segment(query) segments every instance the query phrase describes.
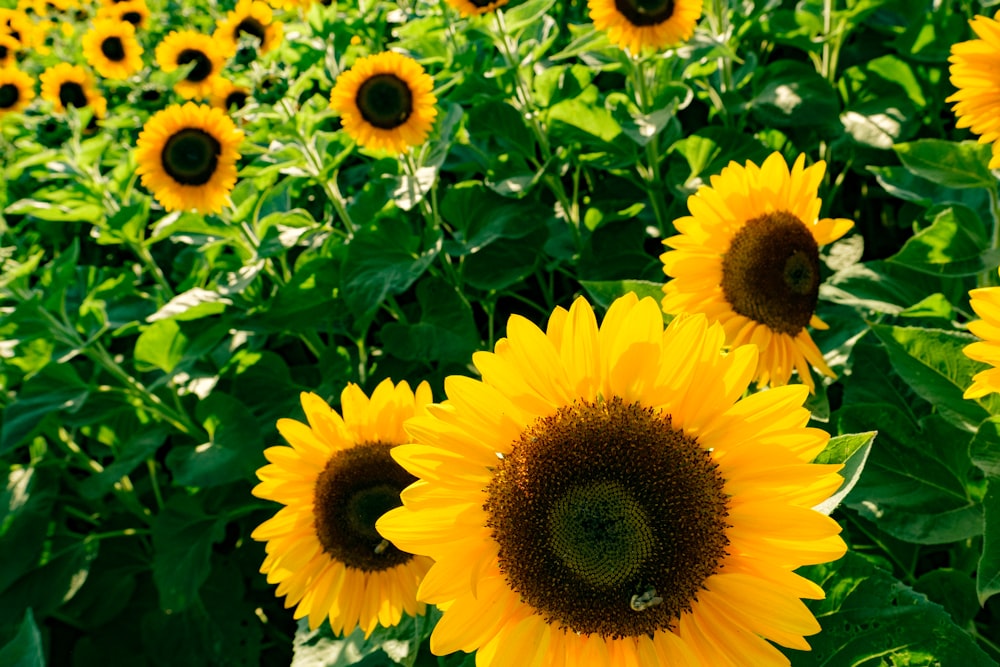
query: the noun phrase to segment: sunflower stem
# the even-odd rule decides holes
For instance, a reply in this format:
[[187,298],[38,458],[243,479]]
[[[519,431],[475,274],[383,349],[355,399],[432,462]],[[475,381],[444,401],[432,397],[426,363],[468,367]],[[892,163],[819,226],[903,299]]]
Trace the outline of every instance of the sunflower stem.
[[[998,192],[998,183],[995,179],[992,186],[987,188],[992,224],[989,251],[995,251],[1000,245],[1000,192]],[[998,273],[996,269],[992,268],[987,268],[979,277],[977,281],[979,287],[983,287],[997,284]]]
[[[646,169],[640,169],[640,173],[647,196],[650,201],[661,237],[665,238],[672,229],[672,224],[669,220],[666,211],[666,205],[662,195],[661,188],[662,179],[660,169],[659,132],[655,132],[645,145],[646,161]],[[646,116],[651,112],[653,104],[646,81],[647,71],[647,60],[635,56],[628,61],[633,65],[629,69],[641,113]]]
[[353,237],[357,231],[357,227],[346,208],[346,203],[340,189],[337,181],[339,174],[339,169],[335,169],[328,180],[320,178],[325,192],[336,210],[338,216],[344,224],[347,229],[349,237]]
[[149,474],[151,485],[158,510],[162,511],[164,507],[164,503],[163,498],[157,477],[156,464],[155,460],[152,458],[147,458],[146,463]]

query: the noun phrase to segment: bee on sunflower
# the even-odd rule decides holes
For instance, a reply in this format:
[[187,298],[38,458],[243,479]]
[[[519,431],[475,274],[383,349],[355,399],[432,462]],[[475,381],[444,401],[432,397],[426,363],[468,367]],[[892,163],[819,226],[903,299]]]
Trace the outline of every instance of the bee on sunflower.
[[157,113],[148,120],[140,133],[136,147],[136,159],[142,184],[150,190],[167,211],[180,210],[193,210],[205,213],[218,213],[226,204],[237,179],[236,163],[240,156],[239,148],[244,136],[224,111],[189,102],[183,105],[173,105]]
[[33,79],[26,73],[14,67],[0,67],[0,117],[12,113],[21,111],[27,107],[35,96]]
[[430,565],[430,559],[401,551],[375,531],[375,521],[386,511],[401,504],[399,493],[416,479],[392,460],[391,447],[409,441],[402,424],[409,418],[423,413],[432,396],[426,381],[412,391],[406,381],[394,386],[390,379],[379,384],[369,398],[357,385],[348,385],[341,394],[342,417],[317,395],[303,392],[301,400],[308,424],[289,419],[278,420],[278,429],[290,446],[269,447],[264,454],[271,463],[257,471],[261,482],[253,490],[253,495],[285,505],[251,534],[254,539],[265,542],[267,555],[261,568],[270,583],[278,583],[277,595],[286,597],[285,607],[295,606],[294,618],[308,617],[310,628],[316,628],[327,618],[335,634],[347,634],[359,626],[368,636],[378,626],[397,626],[404,613],[413,616],[424,612],[424,605],[416,602],[417,587]]
[[102,118],[106,115],[107,101],[96,88],[93,76],[83,66],[60,63],[45,70],[39,77],[41,85],[41,98],[52,103],[57,112],[65,113],[69,107],[93,109],[95,118]]
[[415,60],[395,52],[385,52],[358,59],[351,68],[338,76],[331,97],[331,107],[340,113],[344,131],[362,147],[399,153],[426,140],[437,114],[436,104],[437,100],[433,93],[433,80]]
[[130,23],[111,19],[97,19],[90,30],[82,36],[81,42],[84,56],[89,64],[103,77],[114,80],[123,80],[142,69],[143,65],[141,56],[143,51],[136,38],[135,29]]
[[703,0],[588,0],[589,13],[596,29],[607,32],[609,40],[614,44],[637,55],[646,51],[661,50],[689,40],[702,13]]
[[271,7],[261,0],[240,0],[233,11],[229,12],[223,20],[219,22],[213,36],[227,57],[233,56],[236,52],[240,40],[244,35],[256,39],[259,53],[266,54],[281,44],[283,24],[273,20]]

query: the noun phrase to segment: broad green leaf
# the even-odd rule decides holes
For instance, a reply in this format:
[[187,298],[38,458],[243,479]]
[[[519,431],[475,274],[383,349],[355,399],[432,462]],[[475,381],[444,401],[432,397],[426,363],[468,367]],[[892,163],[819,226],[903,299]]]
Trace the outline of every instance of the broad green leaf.
[[895,315],[921,301],[929,294],[940,290],[939,282],[924,274],[918,273],[904,266],[876,260],[869,262],[850,265],[838,271],[820,286],[820,296],[823,300],[876,312]]
[[863,471],[877,433],[871,431],[866,433],[846,434],[831,438],[824,450],[814,459],[813,463],[822,464],[840,464],[844,466],[839,473],[845,479],[838,490],[829,498],[818,505],[813,509],[824,514],[829,515],[833,512],[856,485]]
[[35,622],[31,608],[24,611],[24,618],[14,638],[0,648],[0,664],[12,667],[45,667],[46,663],[44,657],[41,634]]
[[524,252],[524,247],[538,247],[544,242],[546,235],[544,230],[536,228],[531,234],[523,239],[501,239],[466,257],[463,266],[463,275],[470,286],[485,290],[499,290],[504,289],[524,279],[533,272],[541,257],[534,252],[528,253]]
[[1000,477],[1000,417],[993,416],[980,424],[970,446],[970,455],[973,463],[982,470],[989,477]]
[[935,293],[898,313],[901,317],[916,318],[933,318],[951,320],[954,315],[954,309],[943,294]]
[[983,188],[996,187],[996,178],[992,176],[987,166],[991,158],[991,151],[989,145],[980,144],[974,141],[954,142],[938,139],[922,139],[914,142],[898,144],[893,147],[905,167],[914,174],[940,185],[955,188]]
[[0,432],[0,455],[8,453],[21,444],[40,426],[45,418],[51,416],[55,417],[60,411],[75,412],[84,406],[91,392],[89,387],[81,379],[72,365],[52,361],[34,376],[24,383],[16,397],[2,412],[2,432]]
[[923,206],[930,206],[934,204],[960,204],[984,213],[988,211],[988,194],[984,188],[953,188],[944,186],[919,176],[902,166],[868,166],[867,170],[875,175],[877,181],[889,194],[902,200],[918,203]]
[[823,600],[806,602],[823,628],[819,634],[809,637],[810,652],[789,651],[794,667],[885,665],[988,667],[995,664],[965,631],[953,622],[945,610],[857,554],[848,552],[844,557],[831,563],[803,568],[800,572],[823,587],[827,597]]
[[749,105],[751,112],[765,123],[773,127],[794,127],[816,125],[830,125],[838,122],[840,107],[838,97],[828,81],[816,73],[815,69],[803,63],[782,59],[758,71],[754,79],[755,94]]
[[967,573],[950,568],[939,568],[926,573],[915,582],[914,587],[916,591],[925,595],[932,601],[943,606],[955,623],[961,627],[967,627],[979,611],[980,605],[977,600],[976,585],[975,579]]
[[386,352],[402,359],[414,361],[451,361],[459,363],[469,363],[473,352],[479,348],[480,342],[470,305],[455,288],[440,278],[430,278],[418,283],[416,294],[421,311],[420,321],[414,324],[390,323],[382,327],[382,334]]
[[959,276],[977,275],[1000,264],[1000,249],[989,250],[984,228],[976,213],[965,207],[951,207],[941,211],[935,216],[931,225],[921,230],[906,241],[901,249],[886,261],[900,264],[921,272],[940,275]]
[[181,492],[171,497],[155,519],[152,526],[153,554],[153,579],[159,593],[160,607],[163,611],[172,613],[183,611],[195,603],[199,590],[209,575],[212,544],[222,539],[224,532],[224,523],[219,517],[207,515],[197,499]]
[[633,291],[640,298],[651,297],[658,303],[663,299],[663,284],[650,281],[634,280],[619,280],[617,281],[579,281],[589,296],[592,303],[600,309],[605,310],[618,298]]
[[507,31],[513,33],[524,28],[535,24],[545,15],[546,15],[555,3],[555,0],[529,0],[510,9],[504,8],[504,18]]
[[[596,106],[596,88],[590,86],[580,97],[562,101],[552,106],[548,112],[548,119],[552,126],[553,135],[571,141],[575,141],[588,145],[593,145],[593,139],[606,143],[614,143],[622,133],[622,129],[611,112],[600,106]],[[574,129],[578,132],[567,131],[566,127]],[[588,90],[594,90],[593,94],[587,95]]]
[[175,319],[161,319],[148,326],[139,336],[136,342],[134,353],[134,359],[137,370],[144,371],[158,369],[168,374],[172,374],[182,360],[189,341],[187,337],[181,330],[180,326]]
[[99,541],[83,539],[77,536],[70,537],[56,534],[46,546],[51,550],[46,560],[35,568],[23,574],[0,595],[0,626],[8,626],[20,621],[23,609],[31,608],[42,618],[47,617],[73,598],[86,581],[91,564],[98,555]]
[[669,149],[668,166],[665,175],[667,182],[682,193],[693,193],[699,186],[708,184],[711,176],[717,174],[733,160],[742,165],[748,160],[760,164],[771,152],[764,144],[754,137],[730,128],[710,125],[674,143]]
[[171,319],[182,321],[192,320],[219,314],[223,312],[227,306],[232,304],[232,300],[214,291],[196,287],[188,290],[174,297],[156,312],[147,318],[148,322]]
[[493,242],[503,238],[520,239],[539,229],[550,214],[546,208],[531,200],[513,200],[499,195],[476,182],[465,182],[449,188],[441,201],[440,211],[443,218],[456,229],[455,237],[456,243],[448,243],[446,250],[450,255],[461,255],[474,253]]
[[434,607],[428,606],[426,614],[414,617],[404,614],[398,626],[387,628],[378,626],[367,639],[360,628],[345,637],[335,637],[326,623],[311,632],[305,620],[300,621],[295,637],[291,667],[311,667],[318,664],[327,667],[344,667],[357,664],[367,667],[377,667],[399,665],[411,667],[416,663],[421,645],[430,635],[441,615]]
[[37,565],[48,530],[48,524],[58,491],[58,484],[48,470],[26,467],[12,469],[8,471],[5,487],[0,497],[0,592],[5,590]]
[[106,465],[102,471],[94,474],[79,485],[80,493],[84,498],[95,499],[108,492],[124,476],[129,474],[144,461],[152,457],[167,438],[169,430],[165,425],[157,424],[132,433],[116,453],[116,457],[113,463]]
[[990,476],[987,481],[987,491],[983,500],[984,514],[984,536],[982,550],[978,563],[976,582],[976,590],[980,604],[985,605],[988,599],[1000,592],[1000,476]]

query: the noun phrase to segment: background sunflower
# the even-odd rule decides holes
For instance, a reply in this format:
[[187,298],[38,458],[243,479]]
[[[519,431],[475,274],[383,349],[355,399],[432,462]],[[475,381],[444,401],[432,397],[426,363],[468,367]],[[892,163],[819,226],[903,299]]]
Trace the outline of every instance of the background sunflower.
[[35,95],[33,79],[27,73],[12,67],[0,67],[0,115],[21,111],[27,107]]
[[120,80],[125,79],[143,68],[142,56],[143,50],[135,36],[135,28],[129,22],[110,19],[99,19],[94,22],[93,28],[82,36],[81,41],[84,56],[89,64],[104,78]]
[[202,99],[210,96],[215,80],[221,73],[225,58],[219,46],[211,36],[188,30],[170,32],[156,48],[156,61],[165,72],[171,72],[181,67],[190,68],[185,77],[176,83],[174,88],[177,93],[186,98]]
[[39,77],[41,85],[41,97],[52,103],[57,112],[65,113],[68,107],[89,108],[93,110],[95,117],[102,118],[106,115],[107,102],[96,88],[93,77],[83,66],[60,63],[45,70]]
[[230,57],[236,53],[240,39],[247,36],[255,40],[259,53],[266,54],[278,46],[282,40],[283,23],[274,21],[270,6],[259,0],[240,0],[233,11],[229,12],[224,19],[219,22],[213,36],[223,53]]
[[702,13],[703,0],[659,0],[652,2],[641,0],[588,0],[589,13],[596,29],[607,32],[609,40],[614,44],[635,54],[651,50],[661,50],[689,39]]

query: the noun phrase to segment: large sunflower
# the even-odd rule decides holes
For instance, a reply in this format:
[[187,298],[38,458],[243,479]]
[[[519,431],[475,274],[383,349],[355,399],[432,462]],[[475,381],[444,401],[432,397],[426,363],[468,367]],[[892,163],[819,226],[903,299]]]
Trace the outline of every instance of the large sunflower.
[[1000,11],[993,19],[983,16],[977,16],[969,23],[979,38],[953,45],[951,50],[950,81],[958,90],[945,101],[955,102],[953,110],[958,117],[957,128],[967,128],[979,135],[980,143],[993,143],[993,155],[988,167],[992,169],[1000,168],[1000,119],[996,112],[1000,105],[1000,82],[995,74],[1000,68]]
[[270,6],[259,0],[240,0],[234,10],[228,13],[225,19],[219,22],[213,36],[225,54],[230,57],[236,53],[239,41],[245,35],[255,38],[259,45],[258,49],[261,54],[266,54],[280,44],[282,37],[283,23],[273,21],[272,10]]
[[675,45],[690,38],[702,12],[703,0],[587,0],[591,18],[597,30],[606,31],[609,39],[614,44],[637,55],[645,50],[658,50]]
[[64,113],[68,107],[91,108],[96,118],[104,118],[107,106],[107,102],[97,89],[92,75],[83,66],[60,63],[45,70],[39,77],[41,85],[41,97],[51,102],[57,112]]
[[823,431],[805,427],[810,415],[801,405],[809,393],[803,386],[785,386],[740,399],[755,371],[757,351],[746,345],[721,355],[724,332],[700,315],[676,318],[665,331],[657,302],[630,294],[613,302],[600,328],[589,303],[579,298],[569,310],[555,309],[544,332],[516,315],[493,352],[473,355],[482,380],[453,376],[446,380],[447,401],[406,424],[414,443],[394,448],[393,457],[420,480],[402,492],[403,505],[378,520],[378,531],[403,549],[435,559],[417,596],[446,610],[430,640],[434,653],[477,650],[477,666],[614,667],[645,665],[788,665],[787,659],[766,640],[797,649],[809,649],[803,637],[821,629],[799,598],[822,599],[822,589],[792,572],[799,566],[837,559],[846,551],[836,522],[812,509],[842,484],[836,466],[810,464],[830,437]]
[[818,219],[821,203],[816,193],[826,167],[823,161],[806,168],[801,154],[790,171],[783,157],[775,152],[760,167],[748,161],[744,167],[732,162],[687,200],[691,215],[674,221],[680,234],[666,239],[663,244],[675,249],[661,255],[665,273],[672,278],[664,287],[663,310],[668,313],[701,312],[723,325],[729,345],[756,344],[760,350],[757,386],[787,384],[794,370],[811,390],[815,390],[809,364],[824,374],[834,376],[805,327],[827,328],[815,314],[820,280],[819,247],[842,237],[854,224],[848,219]]
[[508,0],[447,0],[448,4],[452,6],[459,11],[460,15],[464,17],[483,14],[493,11],[507,4]]
[[252,492],[257,496],[286,505],[253,532],[252,538],[266,542],[267,555],[261,568],[270,583],[278,583],[277,595],[286,596],[285,607],[296,605],[295,618],[308,616],[310,627],[315,628],[327,617],[334,632],[347,634],[359,625],[367,636],[380,624],[387,627],[398,624],[404,611],[411,616],[423,612],[424,606],[416,601],[417,587],[430,565],[429,559],[401,551],[375,532],[375,521],[387,510],[400,505],[399,492],[415,479],[391,459],[390,447],[407,441],[402,422],[423,411],[432,398],[428,383],[421,383],[414,394],[405,381],[395,386],[387,379],[375,388],[370,400],[357,385],[349,385],[341,394],[343,418],[315,394],[302,393],[302,403],[309,425],[288,419],[279,420],[278,429],[292,447],[273,447],[264,451],[271,464],[257,471],[261,481]]
[[341,114],[343,127],[350,137],[363,147],[399,153],[426,140],[437,114],[436,99],[433,93],[433,80],[415,60],[395,52],[385,52],[358,59],[350,69],[340,74],[331,95],[331,107]]
[[126,79],[143,67],[142,56],[143,50],[135,37],[135,28],[129,22],[110,19],[99,19],[94,22],[93,28],[83,35],[81,39],[83,54],[89,64],[102,76],[109,79],[120,80]]
[[0,117],[6,114],[20,111],[27,107],[35,95],[32,78],[27,73],[12,67],[0,68]]
[[213,37],[191,30],[170,32],[156,48],[156,61],[165,72],[172,72],[180,67],[191,66],[186,76],[175,84],[175,91],[183,97],[201,99],[210,96],[215,80],[219,76],[224,63],[224,55]]
[[144,28],[149,20],[150,12],[145,0],[127,0],[127,1],[104,5],[99,8],[96,15],[96,19],[101,19],[108,18],[129,23],[137,29]]
[[982,319],[970,322],[968,326],[969,330],[983,340],[970,344],[964,348],[965,355],[974,360],[990,364],[991,368],[977,373],[973,378],[973,382],[964,393],[964,398],[975,399],[994,392],[1000,392],[1000,287],[972,289],[969,293],[971,307]]
[[136,147],[137,171],[142,176],[142,184],[151,190],[166,210],[194,210],[204,213],[217,213],[226,204],[237,179],[236,163],[240,156],[239,148],[244,136],[224,111],[189,102],[183,106],[173,105],[159,112],[148,120],[138,138]]

